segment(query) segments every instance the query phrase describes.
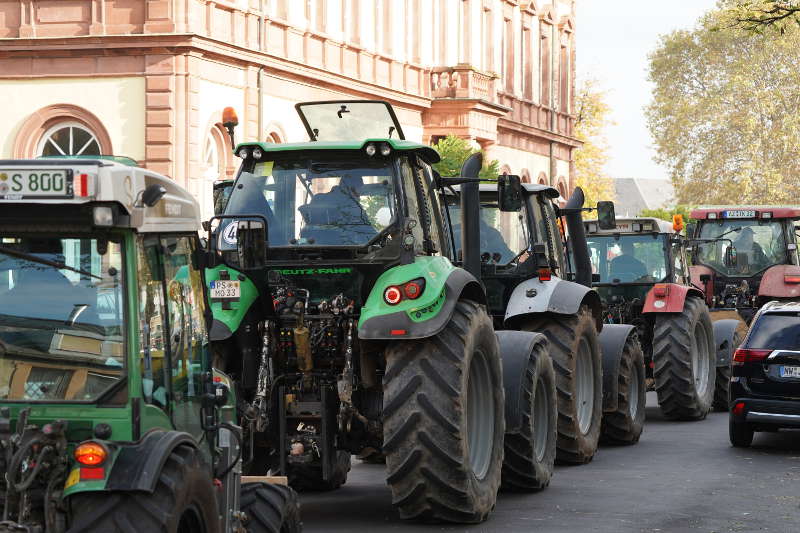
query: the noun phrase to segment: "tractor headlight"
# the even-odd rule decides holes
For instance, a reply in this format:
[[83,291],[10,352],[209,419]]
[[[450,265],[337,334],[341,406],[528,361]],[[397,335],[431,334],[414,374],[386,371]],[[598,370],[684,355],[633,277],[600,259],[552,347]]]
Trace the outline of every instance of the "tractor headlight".
[[377,151],[376,147],[372,142],[365,147],[365,151],[367,155],[371,157],[375,155]]
[[249,152],[247,149],[248,148],[241,148],[238,152],[237,156],[238,155],[241,159],[247,159]]
[[105,206],[98,206],[93,208],[93,221],[95,226],[102,226],[107,227],[112,226],[114,222],[113,211],[111,207]]
[[263,157],[263,152],[261,148],[257,147],[253,149],[252,154],[255,159],[259,160]]
[[382,142],[380,151],[382,156],[387,157],[391,154],[391,146],[387,143],[383,143]]

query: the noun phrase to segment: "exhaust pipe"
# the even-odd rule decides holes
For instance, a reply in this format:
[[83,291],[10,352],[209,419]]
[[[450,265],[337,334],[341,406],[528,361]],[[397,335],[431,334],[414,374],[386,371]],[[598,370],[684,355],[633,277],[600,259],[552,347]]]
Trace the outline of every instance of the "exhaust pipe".
[[575,281],[580,284],[588,287],[592,287],[592,271],[585,231],[581,213],[581,208],[583,207],[585,199],[584,193],[580,187],[576,187],[564,208],[565,212],[564,216],[569,233],[572,250],[572,255],[574,259],[575,277]]
[[[478,182],[468,182],[462,184],[460,188],[461,210],[461,236],[462,262],[464,269],[471,273],[475,278],[480,279],[481,275],[480,248],[480,198]],[[477,178],[482,167],[482,154],[478,152],[470,156],[463,165],[461,171],[461,176],[468,178]]]

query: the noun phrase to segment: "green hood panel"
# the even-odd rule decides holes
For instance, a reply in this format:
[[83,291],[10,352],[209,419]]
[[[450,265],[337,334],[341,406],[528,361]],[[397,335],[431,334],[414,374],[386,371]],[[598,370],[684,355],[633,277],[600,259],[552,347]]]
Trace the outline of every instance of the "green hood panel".
[[[245,275],[226,265],[222,264],[210,269],[206,269],[205,273],[206,281],[209,285],[209,303],[214,320],[209,335],[211,341],[225,340],[233,334],[239,327],[248,310],[260,295],[254,283]],[[222,271],[228,271],[228,279],[235,280],[240,280],[240,295],[238,299],[232,299],[224,302],[211,298],[211,286],[212,282],[220,280]]]
[[[375,283],[361,311],[359,323],[359,329],[369,320],[378,317],[403,313],[414,323],[425,322],[436,316],[441,310],[446,297],[446,281],[456,269],[446,257],[417,257],[414,263],[393,267],[382,274]],[[399,286],[418,278],[424,278],[425,286],[421,296],[414,300],[403,299],[400,303],[393,305],[386,303],[383,296],[386,289],[391,286]]]

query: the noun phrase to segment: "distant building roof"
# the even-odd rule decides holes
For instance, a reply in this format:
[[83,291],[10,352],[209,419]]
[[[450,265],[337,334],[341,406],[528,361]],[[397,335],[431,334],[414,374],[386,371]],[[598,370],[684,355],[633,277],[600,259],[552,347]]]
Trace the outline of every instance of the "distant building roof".
[[674,189],[670,179],[618,178],[614,180],[615,186],[615,214],[620,217],[636,217],[645,209],[656,209],[669,207],[674,205]]

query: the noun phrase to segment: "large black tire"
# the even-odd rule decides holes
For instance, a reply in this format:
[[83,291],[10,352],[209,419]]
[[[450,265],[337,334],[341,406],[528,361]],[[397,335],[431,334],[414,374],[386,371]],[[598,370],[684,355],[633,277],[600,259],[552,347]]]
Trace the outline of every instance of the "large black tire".
[[173,450],[161,470],[155,490],[152,494],[140,492],[116,492],[84,493],[73,496],[69,499],[72,517],[69,533],[103,533],[112,531],[122,533],[137,533],[145,531],[155,533],[220,533],[216,493],[211,474],[211,467],[203,461],[199,452],[193,447],[182,445]]
[[642,432],[645,419],[646,394],[644,360],[642,349],[637,335],[631,333],[626,340],[620,362],[619,373],[617,377],[618,388],[617,397],[617,410],[603,413],[601,436],[602,443],[630,445],[637,443]]
[[257,482],[242,485],[240,495],[240,507],[247,517],[245,528],[248,533],[301,533],[302,527],[299,502],[297,494],[292,488],[281,485]]
[[549,485],[553,472],[556,453],[557,429],[558,416],[555,377],[552,361],[547,351],[545,343],[538,343],[530,357],[525,371],[522,392],[522,425],[519,433],[505,435],[504,445],[505,449],[501,489],[513,491],[537,491],[545,488]]
[[[715,389],[713,404],[713,410],[720,412],[727,412],[729,408],[729,402],[728,393],[730,384],[731,372],[730,362],[728,365],[716,368]],[[741,331],[737,330],[734,336],[733,345],[731,348],[731,360],[735,351],[740,346],[743,341],[743,335]]]
[[335,459],[333,463],[333,469],[332,476],[326,481],[323,480],[321,465],[306,466],[294,465],[290,465],[287,470],[287,476],[291,487],[299,491],[329,491],[337,489],[344,485],[351,467],[351,455],[348,451],[337,450]]
[[384,450],[387,467],[387,482],[392,492],[393,502],[402,518],[465,523],[477,523],[485,520],[495,504],[500,483],[503,458],[504,412],[504,393],[498,345],[490,317],[484,307],[470,301],[457,301],[451,320],[439,334],[431,338],[391,343],[386,351],[387,368],[384,377]]
[[705,418],[711,407],[714,395],[716,375],[715,371],[716,357],[712,324],[708,308],[700,298],[690,297],[685,300],[683,313],[660,314],[655,321],[653,345],[654,378],[658,401],[664,416],[669,419],[682,420],[696,420]]
[[565,316],[546,315],[532,319],[522,325],[522,329],[544,333],[549,341],[549,352],[555,369],[558,406],[558,435],[556,460],[561,463],[572,464],[582,464],[591,461],[598,447],[602,415],[602,362],[595,320],[588,306],[582,305],[577,315]]
[[731,414],[729,421],[729,438],[732,446],[735,447],[746,448],[751,446],[754,436],[754,430],[747,422],[736,422]]

